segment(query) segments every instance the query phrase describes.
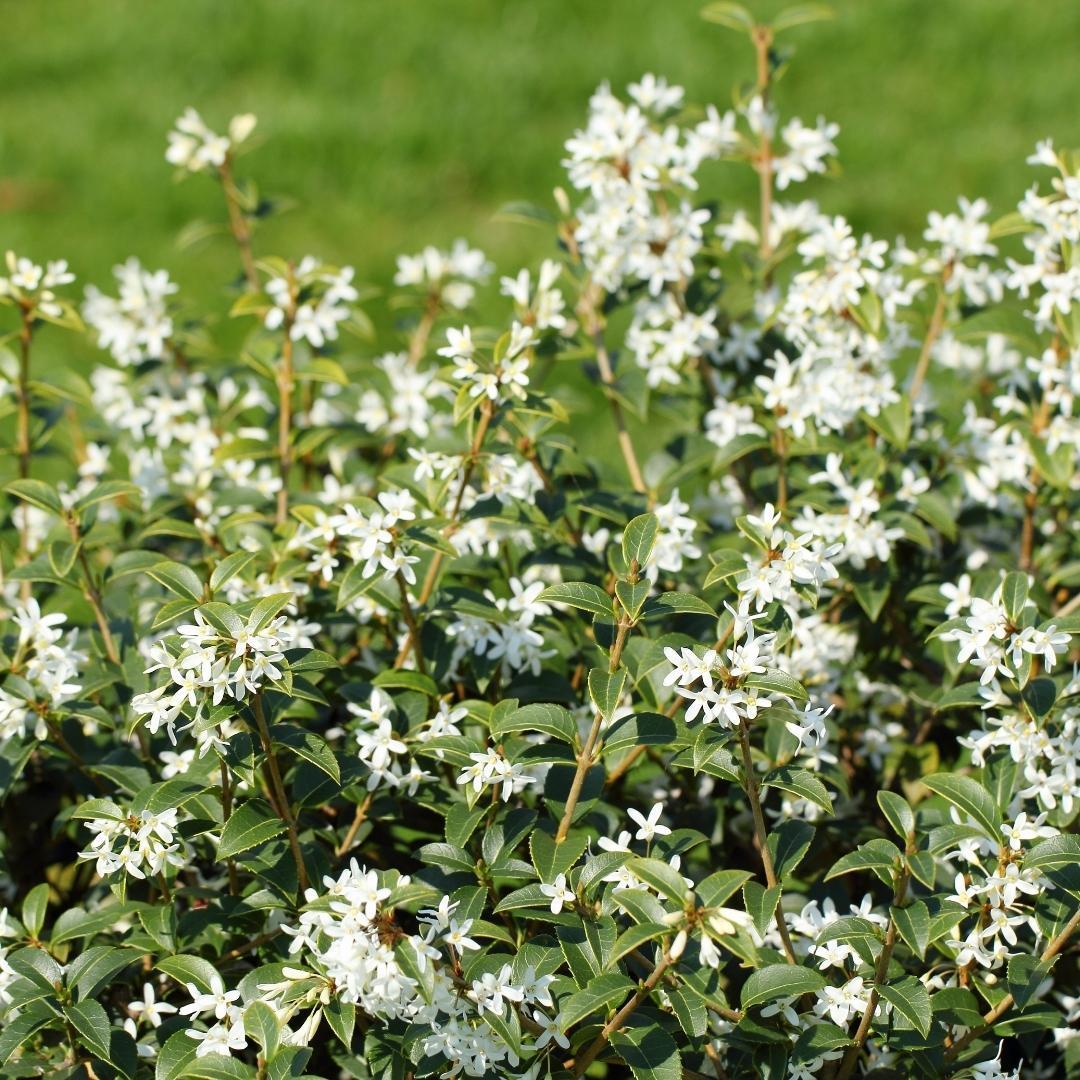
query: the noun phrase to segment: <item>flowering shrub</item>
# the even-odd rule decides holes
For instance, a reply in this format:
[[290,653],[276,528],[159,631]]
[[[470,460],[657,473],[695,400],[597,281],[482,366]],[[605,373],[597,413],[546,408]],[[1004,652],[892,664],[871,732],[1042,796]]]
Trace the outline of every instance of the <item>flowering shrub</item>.
[[[1080,159],[1040,142],[1031,163],[1040,170],[1016,211],[995,220],[982,200],[932,215],[918,245],[872,239],[789,192],[830,168],[838,127],[779,117],[771,97],[785,60],[773,37],[814,12],[800,8],[763,27],[731,3],[704,12],[750,37],[758,70],[729,111],[688,105],[680,88],[648,75],[621,95],[603,85],[565,150],[568,185],[547,208],[511,208],[553,230],[552,257],[486,288],[495,269],[465,242],[400,258],[395,284],[404,338],[385,352],[364,313],[379,303],[347,267],[265,256],[254,232],[269,210],[237,170],[256,121],[241,115],[219,136],[189,109],[169,136],[167,161],[220,190],[242,272],[230,309],[250,330],[238,354],[221,354],[213,320],[188,311],[169,276],[130,259],[79,302],[67,264],[10,257],[0,288],[11,331],[5,396],[14,428],[4,531],[0,786],[4,812],[0,968],[0,1069],[4,1075],[285,1080],[294,1077],[812,1077],[1063,1076],[1079,1069],[1076,930],[1080,917],[1080,682],[1075,665],[1080,629]],[[104,355],[89,373],[37,371],[35,342],[88,328]],[[748,209],[710,202],[736,168],[755,171],[761,197]],[[605,457],[592,459],[575,438],[606,424]]]

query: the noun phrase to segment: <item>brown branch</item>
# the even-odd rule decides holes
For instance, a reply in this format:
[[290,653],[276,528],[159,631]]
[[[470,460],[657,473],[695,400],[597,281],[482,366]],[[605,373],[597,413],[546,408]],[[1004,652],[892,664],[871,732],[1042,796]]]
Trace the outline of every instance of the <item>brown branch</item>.
[[667,951],[649,976],[633,996],[602,1029],[596,1038],[582,1054],[565,1064],[575,1078],[583,1075],[608,1042],[612,1034],[619,1030],[643,1001],[651,994],[673,962]]
[[277,804],[276,810],[287,828],[290,846],[297,869],[300,891],[302,895],[308,888],[308,877],[298,836],[296,821],[292,813],[272,744],[262,702],[261,690],[255,694],[252,700],[252,707],[256,722]]
[[[998,1004],[983,1016],[983,1026],[972,1029],[959,1038],[952,1046],[946,1049],[945,1054],[947,1059],[953,1058],[976,1038],[985,1033],[1015,1002],[1014,996],[1010,993],[1005,995]],[[1062,951],[1072,935],[1080,925],[1080,910],[1077,910],[1062,930],[1045,949],[1040,958],[1041,963],[1052,959]]]
[[238,248],[245,277],[249,290],[259,290],[259,281],[252,252],[250,225],[240,203],[240,194],[233,177],[231,156],[226,156],[218,171],[225,197],[231,231]]
[[[745,720],[739,725],[739,737],[746,783],[745,788],[750,803],[758,847],[768,887],[772,888],[779,884],[771,854],[767,842],[767,831],[762,809],[759,790],[753,764],[747,724]],[[783,914],[781,901],[777,903],[775,920],[788,964],[797,964],[796,958]]]

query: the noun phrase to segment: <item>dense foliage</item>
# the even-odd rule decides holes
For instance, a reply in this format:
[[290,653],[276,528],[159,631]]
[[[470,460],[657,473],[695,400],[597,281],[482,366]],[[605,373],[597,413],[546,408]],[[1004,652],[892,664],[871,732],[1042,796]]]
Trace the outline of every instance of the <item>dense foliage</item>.
[[[465,242],[398,260],[399,351],[381,351],[369,315],[386,304],[344,267],[264,255],[256,231],[275,209],[237,169],[256,120],[238,115],[221,136],[188,109],[168,137],[168,162],[217,183],[242,272],[225,303],[251,330],[235,355],[220,347],[221,312],[190,312],[167,275],[130,259],[78,302],[68,265],[10,257],[0,288],[7,320],[8,505],[4,516],[0,728],[4,911],[0,912],[0,1070],[6,1076],[205,1078],[678,1077],[1057,1076],[1080,1071],[1075,931],[1080,920],[1080,682],[1075,665],[1080,631],[1080,159],[1040,142],[1031,162],[1042,171],[1015,211],[994,221],[982,200],[932,215],[919,245],[872,239],[788,192],[831,167],[838,127],[778,117],[769,97],[788,60],[775,35],[818,12],[805,7],[758,26],[737,5],[715,3],[705,16],[749,36],[758,67],[729,110],[687,105],[681,88],[647,75],[620,96],[601,86],[565,150],[568,185],[547,208],[506,208],[553,231],[552,258],[487,288],[495,269]],[[36,371],[37,337],[87,331],[107,355],[91,373]],[[756,173],[760,198],[748,209],[715,202],[736,168]],[[612,432],[603,461],[582,452],[577,437],[603,424]]]

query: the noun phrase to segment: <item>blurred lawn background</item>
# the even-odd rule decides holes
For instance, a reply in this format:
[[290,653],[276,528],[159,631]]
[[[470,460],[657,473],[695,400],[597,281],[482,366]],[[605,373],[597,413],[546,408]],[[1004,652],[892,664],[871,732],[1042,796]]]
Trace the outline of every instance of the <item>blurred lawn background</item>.
[[[113,0],[1,1],[5,43],[0,73],[0,228],[2,244],[39,260],[67,257],[82,283],[109,284],[109,267],[130,254],[170,270],[188,301],[210,300],[226,279],[226,237],[178,252],[177,234],[192,219],[224,218],[217,186],[199,176],[177,184],[163,158],[166,132],[185,105],[195,105],[218,131],[235,112],[256,112],[263,141],[240,165],[265,194],[292,197],[297,206],[259,232],[257,251],[293,256],[309,252],[356,265],[359,279],[385,285],[393,273],[394,255],[463,236],[485,248],[507,274],[548,250],[547,233],[492,220],[501,203],[519,199],[549,204],[551,188],[561,181],[561,143],[583,119],[588,95],[602,79],[620,87],[649,70],[687,86],[689,100],[729,103],[732,83],[752,76],[752,50],[741,36],[698,19],[702,0]],[[1034,175],[1023,163],[1037,137],[1051,135],[1064,146],[1080,144],[1076,60],[1080,34],[1080,4],[1073,0],[837,0],[835,21],[806,26],[784,36],[798,53],[776,96],[782,108],[812,121],[820,113],[840,123],[841,180],[816,180],[798,189],[884,237],[920,231],[928,209],[952,206],[960,193],[988,196],[999,214],[1010,209]],[[787,4],[746,1],[755,14],[768,16]],[[739,171],[715,174],[723,195]]]

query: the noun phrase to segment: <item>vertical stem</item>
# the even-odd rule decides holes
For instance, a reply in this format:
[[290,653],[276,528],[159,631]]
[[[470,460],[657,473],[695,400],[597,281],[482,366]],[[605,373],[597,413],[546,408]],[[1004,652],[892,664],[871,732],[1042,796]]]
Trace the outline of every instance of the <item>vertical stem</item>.
[[909,392],[910,401],[914,402],[918,397],[927,375],[933,346],[943,330],[947,303],[945,285],[951,273],[948,265],[943,273],[942,284],[920,352]]
[[293,344],[290,318],[285,322],[282,354],[277,373],[277,384],[279,400],[278,441],[279,472],[281,485],[277,498],[276,524],[281,527],[288,518],[289,481],[292,463],[292,441],[291,437],[293,380]]
[[348,853],[352,846],[359,830],[366,818],[374,797],[369,793],[357,806],[354,818],[344,838],[335,850],[335,856],[339,858]]
[[[768,131],[764,129],[761,138],[756,166],[759,177],[759,253],[763,262],[772,255],[771,235],[773,189],[773,167],[771,138]],[[766,25],[757,25],[753,32],[753,41],[756,52],[756,88],[763,104],[767,106],[770,85],[769,52],[772,42],[772,29]]]
[[[567,837],[586,776],[592,764],[598,744],[603,717],[598,708],[591,726],[577,759],[576,769],[555,838],[556,843],[562,843]],[[628,616],[624,613],[618,623],[615,641],[612,646],[609,661],[609,674],[614,674],[618,669],[630,625]]]
[[[443,530],[443,537],[451,536],[456,529],[465,492],[474,470],[494,413],[494,404],[486,397],[482,403],[471,446],[463,465],[463,470],[451,509],[450,520]],[[444,556],[442,551],[436,550],[426,573],[417,601],[420,608],[425,605],[433,593]],[[411,635],[399,652],[394,664],[394,669],[401,669],[413,648],[414,643]]]
[[78,548],[77,559],[83,581],[84,595],[91,607],[100,633],[107,658],[114,664],[120,664],[120,656],[110,629],[107,617],[104,609],[102,597],[94,582],[92,570],[85,552],[80,545],[81,537],[78,524],[74,517],[70,517],[67,522],[72,544]]
[[250,227],[246,216],[240,204],[240,196],[233,177],[231,157],[227,156],[225,160],[219,168],[219,175],[225,196],[231,231],[239,251],[243,269],[248,288],[255,291],[260,287],[252,252]]
[[408,594],[408,585],[401,571],[397,571],[396,578],[399,588],[402,606],[402,613],[408,629],[408,643],[415,660],[417,670],[422,674],[424,673],[424,662],[421,645],[420,628]]
[[[751,807],[756,837],[768,888],[774,887],[779,884],[767,842],[767,832],[751,752],[748,728],[745,719],[739,726],[739,737],[746,783],[745,787]],[[793,965],[797,962],[783,914],[781,902],[778,901],[775,918],[778,931],[780,935],[787,962]]]
[[422,359],[437,317],[441,307],[441,300],[438,291],[432,291],[427,298],[424,311],[410,340],[408,352],[408,363],[414,366]]
[[290,845],[298,873],[298,880],[301,895],[308,889],[308,876],[299,842],[296,822],[291,810],[273,748],[262,702],[261,692],[257,692],[253,697],[252,706],[275,794],[278,813],[287,827]]
[[638,461],[635,449],[627,428],[621,405],[614,391],[615,378],[602,327],[596,322],[594,313],[591,335],[596,351],[597,364],[616,427],[618,443],[633,487],[636,492],[643,494],[648,492]]

